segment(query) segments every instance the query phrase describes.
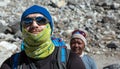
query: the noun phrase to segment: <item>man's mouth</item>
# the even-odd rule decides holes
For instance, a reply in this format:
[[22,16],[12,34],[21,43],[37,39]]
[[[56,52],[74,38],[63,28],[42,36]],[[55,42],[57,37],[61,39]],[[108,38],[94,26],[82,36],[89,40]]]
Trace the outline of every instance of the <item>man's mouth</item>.
[[41,31],[37,30],[30,30],[29,32],[35,34],[37,34]]

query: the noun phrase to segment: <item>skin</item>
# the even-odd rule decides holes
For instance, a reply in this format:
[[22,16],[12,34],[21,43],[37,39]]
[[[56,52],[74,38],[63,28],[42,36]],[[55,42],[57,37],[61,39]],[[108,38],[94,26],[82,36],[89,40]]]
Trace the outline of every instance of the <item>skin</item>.
[[[29,32],[35,34],[37,34],[43,30],[46,26],[45,24],[40,25],[39,26],[35,20],[34,20],[32,24],[28,25],[23,25],[24,28]],[[37,14],[31,14],[25,17],[27,17],[32,18],[42,16],[40,17],[45,17],[41,14],[35,13]]]
[[85,46],[85,43],[83,42],[84,41],[79,38],[72,38],[70,42],[70,47],[72,51],[79,55],[81,55],[83,50],[84,50]]

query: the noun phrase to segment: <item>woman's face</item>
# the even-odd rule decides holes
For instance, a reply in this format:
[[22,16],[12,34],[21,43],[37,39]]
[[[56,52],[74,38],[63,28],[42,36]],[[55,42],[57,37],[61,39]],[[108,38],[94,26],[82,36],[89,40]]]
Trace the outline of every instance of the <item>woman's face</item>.
[[38,34],[40,32],[46,27],[46,23],[44,22],[46,22],[43,15],[41,14],[35,13],[37,14],[31,14],[26,17],[23,21],[23,27],[29,32],[34,34]]
[[70,45],[71,50],[79,55],[81,55],[83,50],[84,50],[85,45],[83,41],[84,40],[82,40],[79,38],[73,38],[72,40],[71,38]]

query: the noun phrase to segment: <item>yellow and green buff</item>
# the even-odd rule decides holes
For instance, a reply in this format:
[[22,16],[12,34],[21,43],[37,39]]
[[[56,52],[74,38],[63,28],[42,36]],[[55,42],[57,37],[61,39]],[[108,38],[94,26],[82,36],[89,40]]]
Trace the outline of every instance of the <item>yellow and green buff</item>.
[[51,40],[51,29],[49,23],[47,23],[45,28],[42,30],[44,31],[42,31],[36,35],[28,32],[26,29],[22,28],[22,32],[24,39],[25,47],[25,51],[27,55],[28,56],[35,59],[39,59],[40,58],[41,59],[46,57],[50,55],[51,53],[52,55],[53,50],[54,52],[55,47]]

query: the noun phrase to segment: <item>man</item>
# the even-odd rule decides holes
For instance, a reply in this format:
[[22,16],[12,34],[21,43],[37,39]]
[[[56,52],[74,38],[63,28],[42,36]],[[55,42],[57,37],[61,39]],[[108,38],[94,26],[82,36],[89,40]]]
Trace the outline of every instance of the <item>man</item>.
[[70,43],[70,47],[72,52],[74,52],[80,56],[78,57],[81,57],[83,62],[84,62],[86,69],[97,69],[96,65],[93,59],[89,56],[84,54],[84,49],[87,44],[86,37],[86,33],[84,31],[77,29],[79,30],[74,30],[72,33]]
[[[15,54],[6,60],[2,65],[0,69],[73,69],[75,67],[79,67],[76,69],[85,69],[84,64],[83,65],[82,60],[79,62],[77,62],[81,65],[79,65],[73,62],[77,60],[76,59],[72,60],[70,60],[71,58],[67,56],[68,53],[68,55],[70,54],[66,51],[66,58],[64,60],[66,59],[66,62],[64,62],[68,64],[64,65],[60,60],[61,60],[60,57],[62,57],[58,54],[61,54],[61,47],[54,46],[57,45],[53,43],[51,39],[52,34],[53,30],[53,25],[52,18],[50,14],[47,9],[41,6],[35,5],[33,5],[24,11],[21,17],[21,20],[20,27],[23,37],[24,46],[24,50],[21,51],[17,56],[17,58],[15,57],[16,55],[17,54]],[[68,57],[68,61],[67,59]]]

